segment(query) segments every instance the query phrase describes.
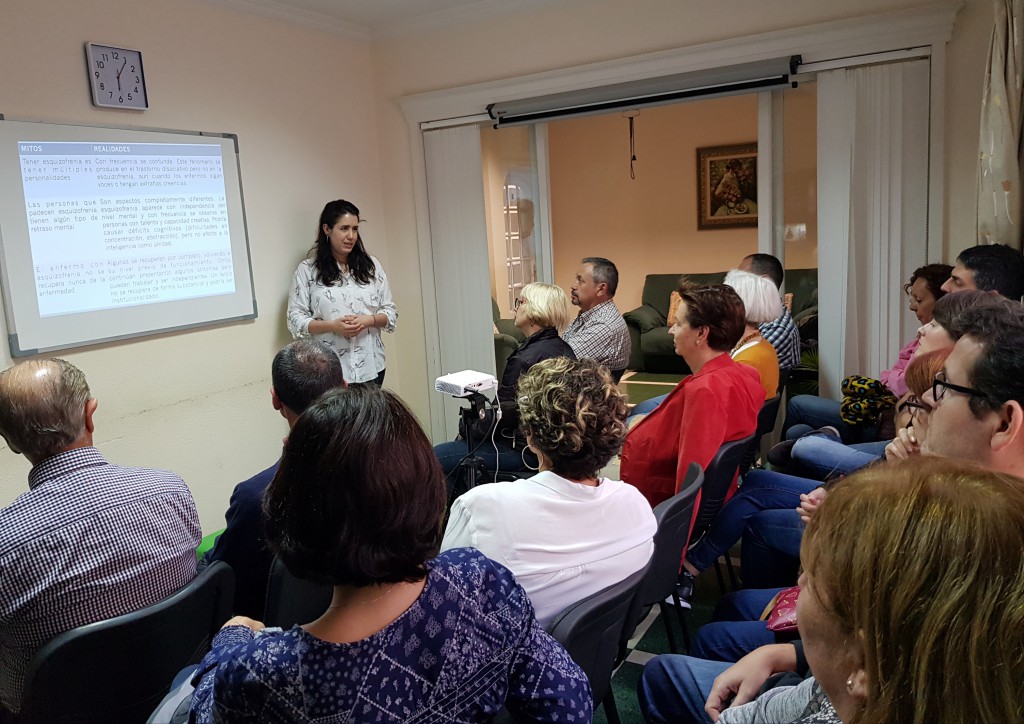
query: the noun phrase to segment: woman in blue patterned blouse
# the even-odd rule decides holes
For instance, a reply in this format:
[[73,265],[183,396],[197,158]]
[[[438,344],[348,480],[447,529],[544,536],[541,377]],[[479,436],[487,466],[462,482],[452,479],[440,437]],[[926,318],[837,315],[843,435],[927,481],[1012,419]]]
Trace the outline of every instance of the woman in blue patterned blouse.
[[472,549],[455,549],[438,556],[446,494],[442,474],[428,440],[412,413],[395,395],[369,384],[327,392],[300,417],[288,440],[279,470],[264,500],[267,542],[294,575],[334,586],[332,605],[318,620],[283,631],[240,616],[227,621],[202,664],[191,709],[198,721],[348,721],[486,722],[505,705],[514,716],[532,721],[590,722],[593,707],[586,675],[539,625],[527,595],[508,570]]

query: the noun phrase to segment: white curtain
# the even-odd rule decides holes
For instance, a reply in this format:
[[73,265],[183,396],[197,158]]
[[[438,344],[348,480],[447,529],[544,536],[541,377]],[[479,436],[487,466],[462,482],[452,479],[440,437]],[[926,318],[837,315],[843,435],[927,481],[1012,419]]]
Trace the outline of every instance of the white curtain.
[[1021,221],[1023,193],[1021,172],[1024,167],[1022,160],[1022,74],[1024,70],[1024,51],[1022,37],[1024,30],[1024,0],[994,0],[995,19],[983,90],[980,137],[977,218],[978,238],[980,243],[1004,243],[1022,249]]
[[895,361],[899,348],[913,336],[917,322],[908,311],[901,288],[913,270],[927,259],[928,142],[929,126],[929,63],[928,59],[818,73],[819,330],[821,394],[839,399],[841,379],[853,373],[876,377]]
[[[489,265],[487,248],[483,177],[479,127],[472,125],[423,132],[423,139],[427,181],[432,256],[436,298],[437,341],[441,366],[438,375],[470,369],[493,374],[495,369]],[[443,400],[446,438],[454,439],[460,405],[451,397]],[[431,338],[433,330],[427,329],[427,337]]]

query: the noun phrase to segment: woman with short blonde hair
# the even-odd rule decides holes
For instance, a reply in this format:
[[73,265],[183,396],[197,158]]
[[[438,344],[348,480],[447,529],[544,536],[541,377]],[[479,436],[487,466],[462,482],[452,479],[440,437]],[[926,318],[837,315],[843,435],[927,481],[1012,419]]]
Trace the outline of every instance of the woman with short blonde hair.
[[[530,283],[523,287],[515,303],[515,325],[528,337],[508,358],[497,393],[497,399],[501,409],[501,416],[488,416],[472,431],[473,455],[483,460],[487,470],[514,472],[537,468],[537,458],[529,449],[524,437],[518,434],[519,416],[515,403],[520,377],[538,362],[555,357],[576,358],[572,348],[559,335],[570,323],[570,305],[567,295],[560,287],[541,283]],[[436,445],[434,449],[448,478],[450,495],[454,495],[456,486],[452,474],[462,460],[469,456],[470,450],[466,441],[457,440]]]
[[517,310],[523,306],[525,320],[542,328],[554,328],[560,334],[567,329],[571,321],[571,308],[569,300],[564,291],[558,286],[536,282],[525,285],[521,290]]

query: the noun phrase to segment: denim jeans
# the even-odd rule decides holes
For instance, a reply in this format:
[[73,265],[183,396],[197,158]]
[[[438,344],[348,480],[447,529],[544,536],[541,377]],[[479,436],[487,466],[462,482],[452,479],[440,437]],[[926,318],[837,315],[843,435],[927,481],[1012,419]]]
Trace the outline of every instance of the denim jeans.
[[[499,438],[493,445],[490,439],[484,441],[475,449],[474,456],[483,460],[485,469],[492,473],[497,470],[504,472],[522,472],[528,470],[536,470],[540,464],[535,454],[527,449],[513,449],[507,441]],[[466,442],[458,440],[434,445],[434,451],[445,474],[448,491],[449,501],[453,499],[456,493],[455,485],[458,474],[454,471],[461,461],[467,456],[468,450]],[[491,482],[493,477],[478,482]]]
[[869,425],[852,426],[842,420],[840,413],[840,401],[809,395],[796,395],[789,400],[784,428],[784,437],[788,440],[793,440],[812,430],[826,426],[835,427],[839,432],[844,443],[850,444],[875,439],[878,427]]
[[765,622],[759,619],[767,605],[780,589],[745,589],[727,594],[720,599],[713,616],[713,622],[701,627],[698,631],[691,653],[694,657],[733,663],[760,646],[793,639],[792,635],[786,634],[781,638],[767,628]]
[[798,572],[800,548],[805,525],[795,509],[774,509],[759,512],[750,519],[742,537],[741,556],[741,576],[745,585],[754,588],[771,588],[795,585]]
[[701,541],[687,552],[687,561],[700,571],[706,570],[723,554],[741,538],[750,518],[761,511],[772,509],[795,509],[800,503],[800,495],[808,493],[820,485],[818,481],[762,470],[752,470],[745,477],[738,493],[723,506],[708,532]]
[[817,436],[807,436],[796,441],[791,451],[791,459],[798,471],[817,480],[824,480],[835,475],[847,475],[875,461],[884,456],[884,449],[889,441],[880,441],[847,445],[829,438]]
[[709,724],[711,720],[704,710],[704,706],[711,691],[715,678],[727,669],[730,664],[674,654],[664,654],[656,657],[645,665],[642,676],[637,687],[637,694],[642,715],[648,724]]
[[629,415],[630,418],[636,415],[643,414],[648,414],[654,410],[668,395],[668,394],[658,396],[639,402],[630,410]]

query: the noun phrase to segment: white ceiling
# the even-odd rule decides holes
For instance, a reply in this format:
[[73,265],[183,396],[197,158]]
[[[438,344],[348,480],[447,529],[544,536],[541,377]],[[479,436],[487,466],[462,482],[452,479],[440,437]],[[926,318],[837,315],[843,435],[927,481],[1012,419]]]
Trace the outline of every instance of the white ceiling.
[[513,13],[532,6],[549,5],[562,0],[207,0],[208,2],[315,28],[336,34],[367,39],[397,35]]

